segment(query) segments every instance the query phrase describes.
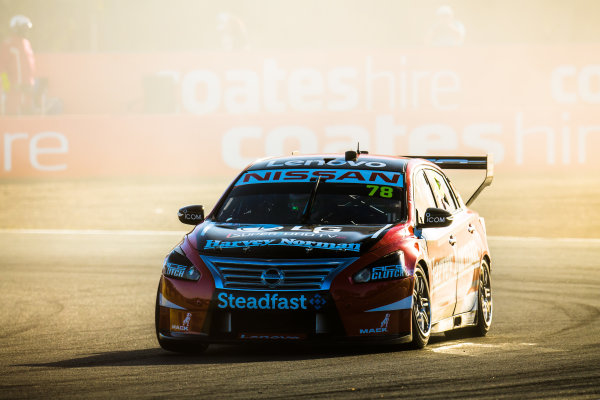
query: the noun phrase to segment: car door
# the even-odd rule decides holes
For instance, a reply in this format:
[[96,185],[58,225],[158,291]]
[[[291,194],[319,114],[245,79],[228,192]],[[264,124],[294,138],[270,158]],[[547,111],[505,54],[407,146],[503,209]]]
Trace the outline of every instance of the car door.
[[456,284],[456,305],[453,314],[459,314],[471,310],[473,299],[472,290],[474,279],[474,268],[478,266],[479,260],[477,253],[478,247],[472,236],[475,231],[474,225],[476,217],[474,213],[468,212],[466,208],[461,202],[450,184],[448,179],[439,172],[432,170],[427,170],[427,175],[429,182],[433,189],[437,202],[442,204],[442,207],[453,214],[453,221],[451,225],[451,239],[454,244],[453,248],[455,260]]
[[[430,289],[432,314],[431,318],[433,323],[452,316],[456,302],[456,274],[453,238],[453,225],[448,227],[428,228],[419,229],[416,233],[426,241],[431,285]],[[413,183],[415,204],[415,214],[418,225],[423,222],[426,209],[431,207],[444,208],[441,200],[437,200],[424,170],[422,169],[415,172]]]
[[[461,211],[456,215],[457,228],[456,232],[457,246],[457,264],[458,268],[457,285],[457,296],[456,307],[454,313],[456,315],[476,310],[479,276],[479,269],[482,256],[482,239],[479,232],[480,223],[478,214],[466,208],[462,202],[458,201]],[[450,185],[450,190],[454,192],[452,185]]]

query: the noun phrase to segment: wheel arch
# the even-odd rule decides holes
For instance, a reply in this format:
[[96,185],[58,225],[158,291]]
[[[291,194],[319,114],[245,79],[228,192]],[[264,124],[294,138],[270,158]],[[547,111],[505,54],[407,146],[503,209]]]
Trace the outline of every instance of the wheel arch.
[[491,260],[491,259],[488,253],[485,253],[482,258],[482,261],[486,261],[487,264],[490,271],[490,273],[492,269]]
[[431,280],[429,270],[429,268],[425,260],[423,259],[419,259],[415,264],[415,266],[421,266],[425,274],[430,288],[431,288]]

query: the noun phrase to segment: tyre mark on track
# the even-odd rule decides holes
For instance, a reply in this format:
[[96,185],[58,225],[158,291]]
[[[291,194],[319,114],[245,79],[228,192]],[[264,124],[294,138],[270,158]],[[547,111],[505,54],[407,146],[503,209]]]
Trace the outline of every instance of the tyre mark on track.
[[[4,305],[13,315],[17,316],[17,320],[3,325],[0,332],[0,338],[4,339],[16,336],[32,330],[36,329],[55,317],[64,310],[64,305],[57,301],[48,301],[41,304],[25,300],[21,300],[17,305]],[[3,318],[4,322],[7,319]]]

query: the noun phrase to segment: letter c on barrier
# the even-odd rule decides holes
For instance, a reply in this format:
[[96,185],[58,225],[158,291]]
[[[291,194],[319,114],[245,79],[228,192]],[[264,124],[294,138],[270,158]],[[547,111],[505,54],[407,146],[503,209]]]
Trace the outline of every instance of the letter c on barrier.
[[[214,72],[207,70],[194,70],[185,75],[181,84],[182,94],[182,103],[184,108],[189,112],[196,115],[204,115],[216,111],[219,107],[221,100],[221,90],[219,78]],[[203,84],[206,88],[205,95],[203,100],[198,99],[198,86]]]
[[223,136],[221,145],[222,157],[226,165],[236,169],[243,168],[262,155],[257,155],[253,157],[244,157],[242,154],[242,148],[249,146],[244,146],[245,139],[258,139],[262,138],[262,128],[258,126],[243,126],[230,129]]
[[577,101],[577,97],[575,93],[568,93],[565,89],[565,84],[564,84],[566,77],[570,76],[574,77],[576,74],[576,68],[572,65],[562,65],[557,67],[552,71],[551,78],[551,86],[552,96],[554,100],[560,103],[574,103]]

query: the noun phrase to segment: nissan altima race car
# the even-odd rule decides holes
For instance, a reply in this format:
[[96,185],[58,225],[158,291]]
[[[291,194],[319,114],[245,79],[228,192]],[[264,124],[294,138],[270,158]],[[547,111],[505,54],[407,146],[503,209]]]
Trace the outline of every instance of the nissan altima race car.
[[[431,334],[459,329],[473,335],[486,335],[492,320],[491,262],[483,218],[467,207],[493,179],[491,157],[394,157],[372,156],[359,151],[349,151],[342,155],[307,155],[257,160],[239,174],[206,217],[202,206],[186,206],[179,211],[180,221],[195,226],[165,259],[157,293],[155,319],[158,342],[164,349],[172,351],[203,351],[210,343],[233,343],[281,341],[336,342],[408,342],[415,348],[425,347]],[[442,169],[485,169],[487,177],[465,204]]]

